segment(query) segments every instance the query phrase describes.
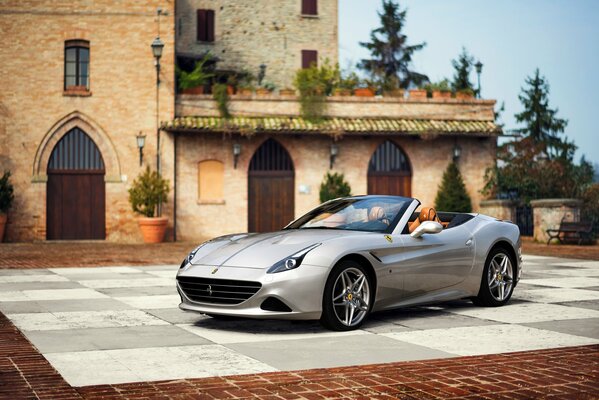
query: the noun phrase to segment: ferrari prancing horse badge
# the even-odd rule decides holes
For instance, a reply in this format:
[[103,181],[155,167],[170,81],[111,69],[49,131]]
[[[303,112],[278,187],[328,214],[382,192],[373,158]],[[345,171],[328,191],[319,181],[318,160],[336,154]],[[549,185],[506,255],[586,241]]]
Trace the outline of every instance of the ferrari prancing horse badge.
[[385,238],[388,242],[392,243],[393,241],[392,236],[388,235],[384,235]]

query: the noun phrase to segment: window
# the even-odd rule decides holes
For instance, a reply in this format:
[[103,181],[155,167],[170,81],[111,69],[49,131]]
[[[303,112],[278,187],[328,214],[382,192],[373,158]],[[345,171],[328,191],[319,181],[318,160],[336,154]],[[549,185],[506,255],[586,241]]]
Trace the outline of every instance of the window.
[[198,201],[201,203],[208,203],[217,204],[224,203],[224,193],[223,189],[224,185],[224,166],[223,162],[216,160],[205,160],[198,163]]
[[64,90],[70,90],[89,91],[89,72],[90,50],[88,41],[80,40],[70,40],[65,42],[64,71]]
[[302,68],[305,69],[311,67],[313,63],[316,67],[318,63],[318,61],[317,63],[318,53],[316,50],[302,50]]
[[318,15],[317,8],[317,0],[302,0],[302,12],[301,10],[302,15]]
[[197,40],[204,42],[214,42],[215,18],[214,10],[204,9],[197,9]]

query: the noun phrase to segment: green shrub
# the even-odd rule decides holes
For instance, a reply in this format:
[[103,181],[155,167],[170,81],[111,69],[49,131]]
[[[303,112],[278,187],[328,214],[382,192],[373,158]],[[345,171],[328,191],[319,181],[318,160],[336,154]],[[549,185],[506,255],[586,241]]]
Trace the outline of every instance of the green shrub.
[[212,88],[213,93],[213,97],[215,100],[221,117],[230,119],[231,115],[228,108],[229,100],[229,96],[227,90],[227,84],[217,83]]
[[305,118],[312,121],[319,121],[326,112],[326,96],[331,95],[334,88],[338,87],[340,79],[340,71],[338,65],[331,66],[327,59],[320,67],[313,65],[307,68],[297,70],[294,82],[294,87],[299,91],[299,96],[301,115]]
[[196,62],[194,69],[190,72],[185,71],[177,67],[176,68],[176,72],[178,79],[178,83],[179,89],[188,89],[204,85],[208,83],[210,79],[214,77],[214,73],[208,71],[205,65],[207,62],[211,61],[213,57],[212,57],[211,53],[207,53],[200,61]]
[[344,174],[333,173],[327,172],[325,176],[323,181],[320,186],[320,199],[321,203],[337,198],[342,197],[351,196],[351,188],[348,182],[344,180]]
[[435,207],[437,210],[451,212],[471,212],[472,210],[471,200],[466,190],[465,185],[458,167],[455,162],[451,162],[448,166],[443,175],[442,181],[438,189],[438,192],[435,201]]
[[7,213],[11,207],[14,199],[14,193],[13,195],[14,190],[13,186],[10,181],[10,177],[11,175],[10,171],[6,171],[0,179],[0,213]]
[[149,165],[145,171],[134,180],[132,186],[129,190],[129,201],[134,212],[146,217],[154,217],[156,213],[156,209],[159,203],[167,203],[167,196],[169,192],[169,181],[162,178],[157,171],[151,171]]

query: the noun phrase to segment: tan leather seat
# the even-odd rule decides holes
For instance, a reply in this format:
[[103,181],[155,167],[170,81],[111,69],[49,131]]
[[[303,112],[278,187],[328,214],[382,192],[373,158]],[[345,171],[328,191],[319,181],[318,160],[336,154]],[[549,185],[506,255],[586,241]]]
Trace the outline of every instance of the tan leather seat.
[[422,222],[427,221],[434,221],[440,223],[442,223],[438,217],[436,210],[432,207],[423,207],[419,215],[409,226],[409,233],[412,233]]

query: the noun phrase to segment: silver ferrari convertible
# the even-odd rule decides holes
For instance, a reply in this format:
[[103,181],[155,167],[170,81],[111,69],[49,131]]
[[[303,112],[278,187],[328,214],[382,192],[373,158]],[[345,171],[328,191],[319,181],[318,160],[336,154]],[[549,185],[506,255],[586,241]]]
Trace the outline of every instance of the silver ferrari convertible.
[[181,298],[180,308],[217,317],[230,316],[237,317],[295,319],[319,319],[325,327],[335,330],[351,330],[360,327],[371,312],[466,298],[481,306],[500,306],[508,302],[521,274],[521,245],[518,227],[512,223],[480,214],[439,212],[430,207],[421,207],[418,199],[393,196],[355,196],[328,201],[276,232],[259,234],[249,233],[230,235],[212,239],[195,248],[184,260],[177,275],[177,288]]

